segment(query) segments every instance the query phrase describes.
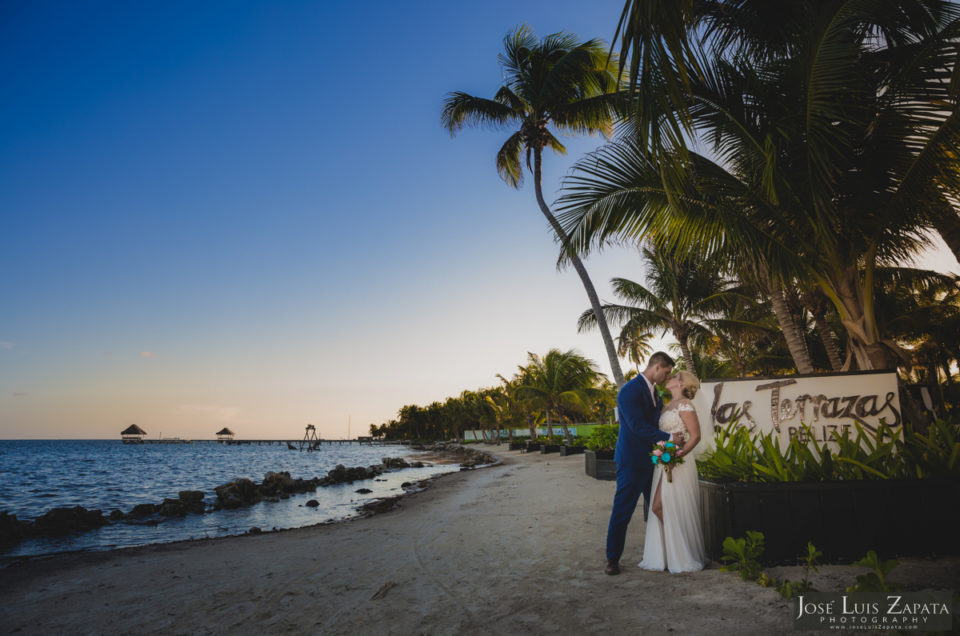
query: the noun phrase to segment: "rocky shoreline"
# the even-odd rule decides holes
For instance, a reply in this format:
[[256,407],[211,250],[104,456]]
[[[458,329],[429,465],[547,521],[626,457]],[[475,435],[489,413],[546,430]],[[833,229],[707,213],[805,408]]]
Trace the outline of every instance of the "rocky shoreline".
[[[267,472],[260,484],[244,477],[215,487],[215,500],[208,505],[203,491],[181,490],[176,499],[168,498],[157,504],[149,503],[135,505],[127,514],[117,508],[106,515],[99,509],[88,509],[82,506],[54,508],[32,521],[22,520],[5,511],[0,511],[0,547],[14,545],[25,539],[37,537],[56,537],[71,533],[91,531],[112,523],[155,525],[169,518],[184,517],[189,514],[206,514],[225,509],[233,509],[251,506],[262,501],[277,502],[294,494],[314,492],[317,488],[346,483],[374,479],[386,472],[408,468],[421,468],[432,464],[398,458],[384,457],[379,465],[348,467],[338,465],[324,476],[307,479],[293,479],[289,472]],[[480,465],[494,463],[495,459],[479,450],[443,442],[430,445],[415,445],[411,448],[449,456],[462,465],[460,470],[468,470]],[[360,507],[361,513],[372,514],[389,509],[400,496],[374,500]],[[320,505],[314,500],[309,500],[306,505]],[[358,492],[372,492],[362,487]],[[405,481],[404,489],[412,485]]]

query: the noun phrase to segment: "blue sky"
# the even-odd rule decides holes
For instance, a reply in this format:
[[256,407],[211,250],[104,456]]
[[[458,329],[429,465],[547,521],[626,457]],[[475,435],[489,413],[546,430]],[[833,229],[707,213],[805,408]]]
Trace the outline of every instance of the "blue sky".
[[[491,96],[502,79],[496,59],[506,32],[526,22],[541,36],[559,30],[610,40],[623,1],[559,2],[163,2],[7,2],[0,9],[0,205],[0,437],[112,437],[133,421],[155,436],[208,437],[226,422],[242,437],[299,437],[309,421],[327,438],[357,433],[394,416],[403,403],[423,403],[496,382],[495,373],[509,375],[530,351],[577,347],[608,371],[598,334],[576,334],[576,319],[588,303],[574,271],[555,271],[556,249],[529,186],[516,192],[501,182],[494,169],[494,156],[507,133],[470,129],[451,140],[438,123],[442,98],[453,89]],[[587,262],[601,295],[609,298],[609,277],[642,278],[638,256],[626,249],[611,250]],[[548,157],[543,183],[551,200],[571,163],[601,140],[568,140],[568,157]]]
[[[575,273],[554,270],[555,248],[529,187],[516,192],[499,181],[492,162],[505,133],[469,130],[452,140],[438,124],[442,98],[453,89],[491,96],[501,80],[496,58],[504,34],[527,22],[541,35],[565,28],[583,37],[611,38],[620,0],[586,6],[578,2],[494,2],[476,6],[439,2],[161,3],[5,3],[0,10],[0,78],[7,91],[0,105],[0,294],[0,437],[108,437],[135,421],[155,435],[205,436],[228,421],[244,436],[298,436],[309,421],[330,437],[390,418],[406,402],[422,403],[490,383],[523,362],[527,351],[577,347],[605,366],[597,335],[576,335],[575,319],[587,304]],[[586,139],[569,143],[570,157],[548,160],[544,189],[554,194],[570,162],[599,143]],[[638,264],[634,253],[608,254],[593,264],[598,285]]]

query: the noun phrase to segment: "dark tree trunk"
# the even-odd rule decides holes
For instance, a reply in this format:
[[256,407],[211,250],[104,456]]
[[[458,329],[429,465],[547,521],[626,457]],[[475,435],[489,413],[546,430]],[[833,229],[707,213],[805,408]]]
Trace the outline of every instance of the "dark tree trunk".
[[832,336],[832,331],[827,323],[823,314],[816,312],[812,312],[819,337],[825,348],[831,367],[833,371],[841,371],[843,367],[843,361],[841,358],[838,347]]
[[[580,278],[587,294],[596,319],[604,344],[613,376],[618,388],[623,386],[625,382],[616,351],[613,338],[602,310],[600,300],[593,284],[587,272],[578,255],[571,251],[568,255],[573,266]],[[546,204],[542,192],[542,170],[541,166],[542,150],[536,147],[533,152],[534,156],[534,182],[537,201],[543,214],[561,242],[562,249],[566,250],[569,243],[567,235]]]
[[804,336],[796,324],[783,295],[781,287],[775,283],[768,283],[767,288],[774,312],[786,340],[787,345],[799,373],[814,373],[814,368],[806,344]]

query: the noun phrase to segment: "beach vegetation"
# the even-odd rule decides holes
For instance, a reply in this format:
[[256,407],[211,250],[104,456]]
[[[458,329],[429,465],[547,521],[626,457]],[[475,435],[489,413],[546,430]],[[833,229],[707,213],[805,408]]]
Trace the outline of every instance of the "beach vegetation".
[[[811,572],[818,572],[819,559],[823,556],[823,553],[815,547],[813,543],[808,541],[807,546],[807,552],[799,557],[799,563],[803,570],[803,578],[798,581],[792,581],[785,578],[775,585],[777,590],[783,598],[790,598],[799,595],[817,591],[810,581],[809,578]],[[761,577],[766,576],[765,572]]]
[[593,451],[611,451],[615,450],[618,438],[619,429],[618,425],[602,425],[596,427],[586,441],[586,448]]
[[603,392],[599,385],[603,378],[593,362],[572,350],[563,352],[558,349],[552,349],[542,356],[532,353],[528,353],[528,363],[520,374],[522,384],[517,387],[516,394],[522,400],[544,412],[549,436],[553,437],[553,422],[559,424],[563,431],[563,439],[571,439],[568,425],[576,415],[584,416],[589,415],[591,403],[603,396]]
[[463,440],[465,431],[478,431],[486,443],[499,443],[503,438],[513,442],[514,431],[526,426],[529,430],[529,440],[538,440],[538,427],[545,427],[552,444],[570,443],[575,439],[570,427],[594,420],[602,423],[611,419],[616,397],[616,386],[597,370],[595,363],[573,350],[552,349],[542,356],[529,352],[526,365],[519,365],[515,374],[510,378],[497,374],[500,385],[463,391],[458,395],[423,406],[409,404],[400,408],[397,417],[381,424],[370,425],[371,436],[384,439],[424,442],[453,439]]
[[814,370],[796,314],[787,303],[795,290],[814,290],[828,301],[843,343],[843,370],[905,367],[910,356],[878,316],[878,269],[909,259],[928,244],[929,232],[939,232],[958,255],[960,174],[955,149],[960,143],[957,109],[956,46],[960,24],[957,4],[940,0],[912,0],[899,11],[886,11],[880,2],[795,2],[788,8],[761,2],[744,2],[733,11],[727,2],[684,3],[668,8],[653,0],[632,0],[626,3],[621,26],[621,56],[627,56],[635,107],[618,140],[581,161],[565,184],[558,217],[571,242],[563,250],[585,256],[593,249],[612,242],[647,243],[701,255],[726,254],[741,276],[764,287],[799,372]]
[[841,434],[834,434],[831,440],[837,447],[832,451],[829,442],[817,442],[807,426],[803,426],[801,434],[791,438],[785,449],[781,449],[772,431],[766,434],[752,433],[735,420],[715,433],[715,447],[696,460],[700,478],[718,482],[801,482],[843,480],[909,479],[960,479],[960,423],[955,417],[952,421],[936,420],[923,433],[909,426],[904,429],[902,436],[883,423],[874,430],[856,422]]
[[899,589],[899,584],[888,581],[887,577],[898,564],[897,560],[882,560],[874,550],[869,550],[864,558],[854,563],[853,566],[869,568],[869,572],[856,576],[856,584],[845,589],[847,593],[862,592],[893,592]]
[[[696,368],[690,348],[691,337],[705,339],[710,333],[707,323],[712,318],[720,318],[728,307],[738,299],[728,288],[728,282],[721,274],[720,263],[697,259],[659,248],[644,247],[641,251],[648,286],[622,278],[614,278],[611,283],[614,292],[623,302],[619,304],[604,304],[602,309],[609,323],[621,325],[620,342],[629,342],[638,334],[653,332],[670,333],[677,341],[688,370],[695,372]],[[590,309],[581,314],[578,324],[580,332],[597,326],[595,313]]]
[[725,564],[720,570],[738,572],[741,578],[746,581],[756,581],[763,570],[758,560],[764,550],[764,533],[747,530],[746,537],[740,538],[726,537],[723,543],[723,554],[720,560]]
[[[726,564],[720,568],[725,571],[737,571],[744,581],[754,581],[764,587],[775,587],[782,597],[787,598],[818,591],[810,580],[810,574],[818,572],[823,554],[808,540],[806,547],[806,552],[798,556],[797,561],[803,572],[803,577],[798,581],[774,578],[764,571],[759,561],[763,553],[765,536],[762,532],[747,530],[746,537],[736,538],[728,536],[724,539],[722,561]],[[882,560],[874,550],[869,550],[863,558],[851,564],[851,567],[868,568],[868,572],[856,576],[856,584],[845,588],[846,593],[867,592],[894,592],[900,589],[900,585],[888,580],[889,575],[898,565],[897,559]]]

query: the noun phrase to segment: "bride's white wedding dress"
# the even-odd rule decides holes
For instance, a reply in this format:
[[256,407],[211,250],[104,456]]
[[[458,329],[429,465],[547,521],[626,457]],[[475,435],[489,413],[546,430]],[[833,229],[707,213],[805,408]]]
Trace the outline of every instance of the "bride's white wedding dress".
[[[660,571],[667,570],[672,573],[696,571],[703,569],[706,559],[701,524],[698,479],[694,455],[684,456],[685,462],[672,468],[672,482],[668,482],[663,468],[658,464],[655,468],[650,495],[654,497],[659,483],[661,488],[662,522],[651,510],[648,519],[641,568]],[[689,436],[679,411],[696,411],[691,404],[685,403],[661,413],[660,430],[672,434],[679,432]]]

